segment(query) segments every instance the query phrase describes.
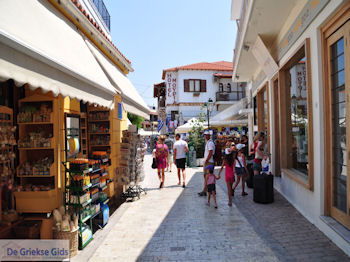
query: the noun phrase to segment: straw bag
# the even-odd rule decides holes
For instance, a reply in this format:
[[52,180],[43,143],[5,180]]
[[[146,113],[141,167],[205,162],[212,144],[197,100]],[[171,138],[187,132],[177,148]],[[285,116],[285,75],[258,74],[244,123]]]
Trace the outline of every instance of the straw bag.
[[69,240],[70,256],[70,257],[74,257],[77,253],[78,249],[78,230],[72,231],[73,232],[58,231],[54,230],[54,239]]

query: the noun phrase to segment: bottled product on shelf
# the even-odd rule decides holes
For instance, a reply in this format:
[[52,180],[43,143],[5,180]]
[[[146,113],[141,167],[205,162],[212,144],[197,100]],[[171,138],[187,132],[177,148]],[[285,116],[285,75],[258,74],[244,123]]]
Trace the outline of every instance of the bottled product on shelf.
[[103,226],[107,223],[105,212],[108,200],[107,194],[104,191],[107,184],[106,174],[109,175],[106,169],[109,160],[107,152],[103,151],[92,152],[92,159],[80,158],[71,161],[66,165],[69,175],[66,180],[65,202],[69,211],[77,216],[78,220],[79,249],[83,249],[93,238],[92,229],[93,231],[93,219],[97,224],[97,221],[104,221],[100,224]]

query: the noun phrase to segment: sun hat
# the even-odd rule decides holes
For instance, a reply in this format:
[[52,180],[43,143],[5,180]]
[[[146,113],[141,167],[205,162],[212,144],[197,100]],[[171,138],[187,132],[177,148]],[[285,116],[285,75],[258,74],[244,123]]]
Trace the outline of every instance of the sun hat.
[[204,135],[211,135],[211,134],[210,130],[205,130],[204,133]]
[[246,146],[243,144],[237,144],[236,146],[237,150],[240,150],[244,148]]

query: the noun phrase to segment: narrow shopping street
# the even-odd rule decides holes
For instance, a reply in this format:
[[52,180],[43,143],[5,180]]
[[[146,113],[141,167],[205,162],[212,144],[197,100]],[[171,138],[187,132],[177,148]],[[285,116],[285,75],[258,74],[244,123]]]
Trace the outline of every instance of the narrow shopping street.
[[147,190],[147,194],[137,201],[123,204],[113,215],[107,228],[95,236],[95,241],[71,261],[350,261],[348,257],[329,240],[315,227],[308,222],[282,197],[276,193],[276,202],[270,205],[262,205],[254,204],[252,200],[252,190],[246,198],[241,197],[238,190],[235,199],[235,206],[228,207],[222,178],[218,184],[217,189],[219,209],[205,206],[205,199],[197,196],[202,184],[202,175],[201,168],[195,168],[187,169],[188,179],[188,186],[184,189],[177,185],[177,179],[174,171],[166,174],[165,188],[158,190],[158,179],[154,170],[149,169],[151,158],[148,154],[145,165],[147,173],[144,186]]

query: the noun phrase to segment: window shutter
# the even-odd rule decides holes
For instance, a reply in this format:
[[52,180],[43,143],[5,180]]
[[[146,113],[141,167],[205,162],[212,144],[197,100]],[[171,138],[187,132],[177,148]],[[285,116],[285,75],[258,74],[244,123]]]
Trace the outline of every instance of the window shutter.
[[189,80],[184,80],[184,92],[190,92],[189,87]]
[[200,92],[206,92],[206,80],[200,80]]

